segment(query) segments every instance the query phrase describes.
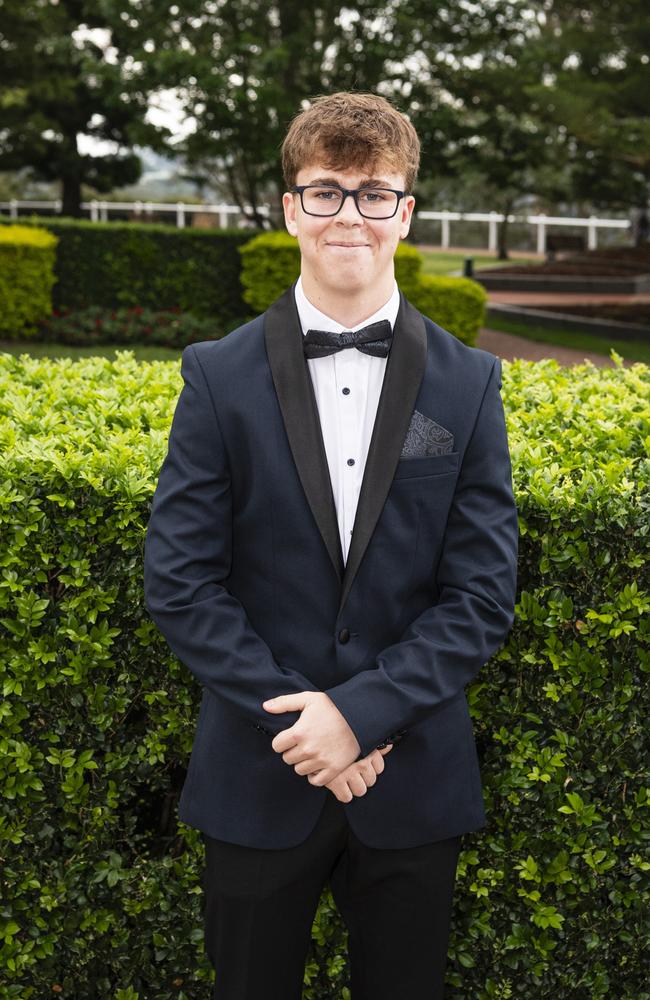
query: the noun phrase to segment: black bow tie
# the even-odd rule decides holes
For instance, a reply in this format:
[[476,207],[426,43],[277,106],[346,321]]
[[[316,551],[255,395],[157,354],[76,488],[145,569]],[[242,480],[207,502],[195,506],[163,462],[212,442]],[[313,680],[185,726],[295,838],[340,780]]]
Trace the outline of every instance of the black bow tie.
[[345,331],[338,333],[320,330],[308,330],[303,339],[304,353],[306,358],[318,358],[326,356],[347,348],[356,348],[363,353],[379,357],[386,357],[389,353],[392,341],[393,331],[390,322],[386,320],[382,320],[353,332]]

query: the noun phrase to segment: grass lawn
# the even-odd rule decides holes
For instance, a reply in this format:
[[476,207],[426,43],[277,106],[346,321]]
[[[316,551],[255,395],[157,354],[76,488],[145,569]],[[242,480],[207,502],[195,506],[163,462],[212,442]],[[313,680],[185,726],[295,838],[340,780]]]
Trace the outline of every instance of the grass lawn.
[[593,351],[608,357],[611,347],[622,357],[627,360],[650,363],[650,344],[642,341],[626,341],[596,336],[591,334],[572,331],[552,330],[547,328],[530,326],[520,322],[499,316],[495,316],[485,320],[485,327],[531,340],[581,350]]
[[524,256],[513,256],[506,261],[499,261],[494,253],[491,254],[483,251],[470,252],[466,254],[455,252],[431,250],[420,250],[424,259],[422,273],[437,275],[445,275],[455,272],[462,272],[466,257],[471,256],[474,262],[475,269],[486,267],[506,266],[512,264],[538,262],[537,259]]
[[0,353],[4,352],[18,356],[25,353],[33,357],[69,358],[76,360],[86,357],[102,356],[114,361],[117,351],[132,350],[137,361],[170,360],[179,359],[182,348],[168,348],[161,346],[133,346],[119,345],[115,347],[108,345],[96,345],[89,347],[51,343],[21,341],[19,342],[0,340]]

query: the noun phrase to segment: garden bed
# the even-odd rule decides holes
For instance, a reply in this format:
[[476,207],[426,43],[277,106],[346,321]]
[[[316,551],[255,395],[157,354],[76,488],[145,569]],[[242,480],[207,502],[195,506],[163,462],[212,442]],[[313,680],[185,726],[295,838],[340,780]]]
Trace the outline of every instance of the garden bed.
[[488,289],[518,291],[634,294],[650,292],[650,244],[638,247],[603,248],[569,255],[564,258],[524,265],[520,264],[505,265],[495,268],[481,269],[475,273],[476,280]]
[[565,305],[544,305],[544,311],[586,317],[592,319],[604,319],[650,327],[650,301],[646,302],[616,303],[607,302],[601,303],[588,303]]
[[541,261],[530,264],[506,264],[497,268],[481,269],[481,277],[487,274],[503,275],[507,274],[530,275],[628,277],[650,275],[650,244],[638,247],[603,248],[569,255],[563,258],[550,261]]

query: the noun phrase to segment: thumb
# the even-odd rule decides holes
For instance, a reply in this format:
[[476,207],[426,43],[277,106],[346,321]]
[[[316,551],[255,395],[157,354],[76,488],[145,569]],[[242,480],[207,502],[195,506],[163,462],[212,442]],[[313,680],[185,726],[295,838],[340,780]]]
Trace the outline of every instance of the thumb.
[[290,711],[300,711],[306,706],[306,698],[304,694],[296,693],[298,694],[283,695],[266,701],[262,703],[262,707],[267,711],[280,713]]

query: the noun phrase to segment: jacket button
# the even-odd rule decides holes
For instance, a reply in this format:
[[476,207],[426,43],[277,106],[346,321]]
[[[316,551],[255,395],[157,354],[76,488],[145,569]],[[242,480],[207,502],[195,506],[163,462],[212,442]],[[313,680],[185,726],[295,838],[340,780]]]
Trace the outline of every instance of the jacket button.
[[348,642],[350,638],[350,633],[348,628],[343,628],[339,633],[338,638],[340,643],[344,644]]

